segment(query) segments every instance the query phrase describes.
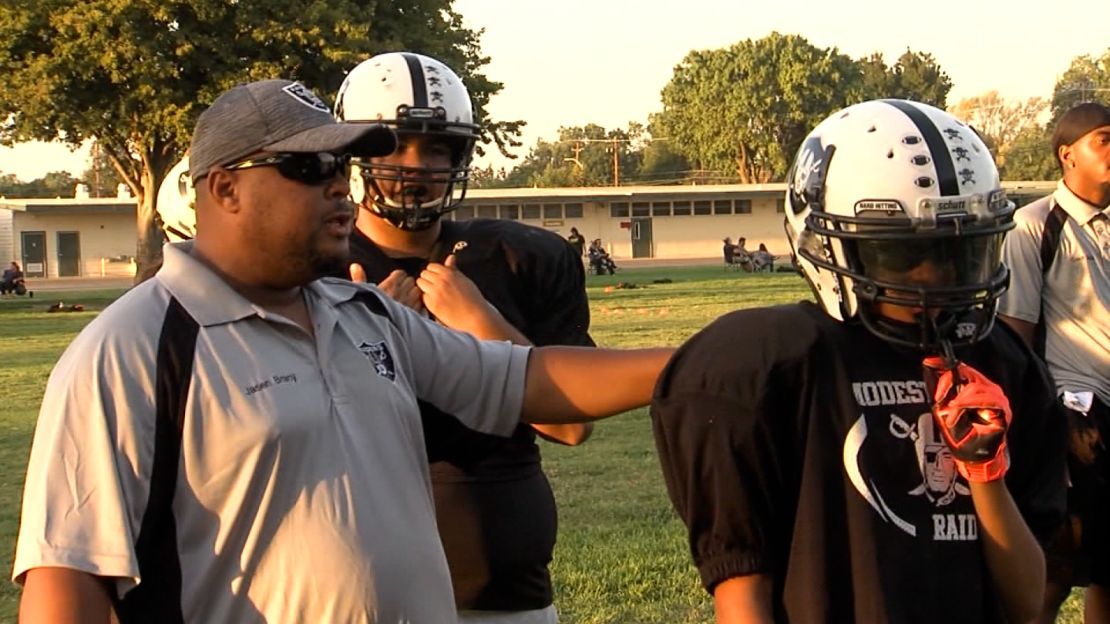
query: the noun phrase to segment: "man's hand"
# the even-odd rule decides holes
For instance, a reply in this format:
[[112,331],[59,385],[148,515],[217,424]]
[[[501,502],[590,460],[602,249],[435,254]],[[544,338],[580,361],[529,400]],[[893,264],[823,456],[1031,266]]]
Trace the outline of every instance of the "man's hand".
[[[379,288],[394,300],[419,312],[423,311],[424,307],[421,291],[417,287],[414,279],[401,270],[393,270],[383,281],[378,284]],[[349,268],[351,281],[358,282],[367,282],[367,277],[365,271],[358,263],[352,263]]]
[[959,363],[954,368],[948,368],[943,358],[929,357],[924,362],[926,377],[936,376],[933,411],[934,419],[953,455],[958,471],[970,482],[987,482],[1001,479],[1007,471],[1009,461],[1006,442],[1006,434],[1012,415],[1008,399],[999,386],[968,365]]
[[424,305],[435,318],[448,327],[469,333],[481,339],[509,339],[515,341],[518,333],[484,297],[476,285],[469,278],[456,268],[456,257],[451,253],[443,264],[429,263],[416,281],[416,285],[423,294]]

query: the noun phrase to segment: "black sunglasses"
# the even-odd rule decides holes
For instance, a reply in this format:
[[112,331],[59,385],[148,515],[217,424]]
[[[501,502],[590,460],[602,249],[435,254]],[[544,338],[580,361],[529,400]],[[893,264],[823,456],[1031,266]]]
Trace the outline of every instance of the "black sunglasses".
[[222,166],[227,170],[241,170],[274,165],[282,176],[290,180],[313,186],[328,182],[341,173],[344,177],[349,176],[351,156],[347,154],[336,154],[328,152],[317,153],[280,153],[265,157],[248,159]]

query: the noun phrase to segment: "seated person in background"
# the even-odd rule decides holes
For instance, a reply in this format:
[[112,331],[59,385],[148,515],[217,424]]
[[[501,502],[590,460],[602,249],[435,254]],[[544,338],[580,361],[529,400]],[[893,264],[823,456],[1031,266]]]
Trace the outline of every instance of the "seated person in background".
[[24,279],[24,275],[18,263],[13,261],[8,268],[3,271],[2,280],[0,280],[0,294],[7,294],[11,293],[18,294],[24,294],[26,290]]
[[723,238],[723,251],[724,261],[726,265],[732,265],[735,261],[735,254],[737,249],[737,245],[733,244],[730,237]]
[[601,275],[606,271],[611,275],[615,273],[616,267],[615,263],[603,246],[601,239],[595,239],[591,244],[588,251],[588,256],[591,268],[594,274]]
[[774,256],[769,253],[765,244],[761,242],[757,251],[752,256],[753,270],[758,272],[764,270],[773,271]]
[[739,236],[733,253],[734,263],[740,265],[744,270],[749,271],[753,270],[752,263],[752,254],[746,250],[746,238]]

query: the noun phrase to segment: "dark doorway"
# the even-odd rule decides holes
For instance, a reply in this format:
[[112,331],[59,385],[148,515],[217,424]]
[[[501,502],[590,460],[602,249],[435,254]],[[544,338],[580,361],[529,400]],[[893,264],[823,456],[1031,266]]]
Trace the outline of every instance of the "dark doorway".
[[58,272],[58,277],[73,277],[80,276],[80,237],[79,232],[57,232],[57,250]]
[[45,232],[39,231],[21,232],[22,268],[26,277],[45,277],[47,268],[46,263]]
[[632,258],[648,258],[653,257],[652,230],[652,220],[649,216],[648,218],[632,218],[631,229]]

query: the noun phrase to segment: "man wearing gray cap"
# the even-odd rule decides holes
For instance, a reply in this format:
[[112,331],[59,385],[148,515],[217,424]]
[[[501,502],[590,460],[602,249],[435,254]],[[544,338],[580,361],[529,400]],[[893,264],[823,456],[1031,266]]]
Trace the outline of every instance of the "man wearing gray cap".
[[1058,395],[1070,411],[1071,449],[1069,455],[1069,520],[1046,550],[1048,584],[1042,622],[1052,622],[1072,586],[1086,585],[1086,622],[1110,622],[1110,457],[1106,442],[1110,433],[1110,224],[1106,210],[1110,204],[1110,107],[1092,101],[1072,107],[1059,120],[1053,134],[1053,148],[1064,175],[1053,194],[1020,209],[1014,219],[1016,226],[1003,243],[1004,260],[1011,270],[1010,288],[1000,300],[999,316],[1044,357],[1054,378]]
[[450,622],[455,616],[449,573],[437,535],[418,402],[426,402],[456,416],[458,425],[481,435],[507,436],[521,420],[576,423],[644,405],[670,350],[613,351],[564,348],[537,349],[477,340],[430,323],[373,287],[318,277],[345,263],[353,218],[346,155],[356,142],[360,153],[389,153],[396,144],[392,132],[374,124],[339,126],[319,99],[298,83],[273,80],[237,86],[221,95],[199,119],[192,139],[190,175],[197,189],[195,241],[166,245],[163,269],[107,308],[72,343],[51,374],[38,421],[27,473],[13,578],[24,585],[20,614],[24,621],[106,621],[113,607],[120,622]]

